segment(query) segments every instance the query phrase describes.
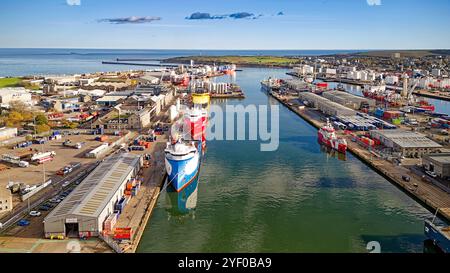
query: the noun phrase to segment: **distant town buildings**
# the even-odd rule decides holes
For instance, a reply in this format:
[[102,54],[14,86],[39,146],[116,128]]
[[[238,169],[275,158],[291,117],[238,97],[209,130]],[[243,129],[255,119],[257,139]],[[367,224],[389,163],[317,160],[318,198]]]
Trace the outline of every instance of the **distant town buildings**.
[[314,74],[314,67],[313,67],[309,65],[301,65],[293,68],[295,74],[296,72],[299,75],[309,75]]
[[32,105],[33,104],[31,91],[22,87],[17,87],[15,88],[4,88],[0,89],[0,103],[2,107],[9,107],[11,102],[16,101],[18,101],[24,103],[28,105]]
[[2,127],[4,128],[0,128],[0,141],[8,140],[9,139],[17,136],[18,131],[17,128],[12,128]]

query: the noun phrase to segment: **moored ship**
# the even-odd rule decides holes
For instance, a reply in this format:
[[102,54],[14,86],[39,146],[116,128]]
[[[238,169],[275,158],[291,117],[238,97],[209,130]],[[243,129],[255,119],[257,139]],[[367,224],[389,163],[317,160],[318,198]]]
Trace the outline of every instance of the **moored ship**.
[[327,119],[327,124],[321,128],[318,132],[318,139],[319,143],[323,144],[336,150],[342,153],[346,153],[347,147],[347,143],[345,139],[337,137],[335,131],[335,130],[328,120]]
[[192,140],[198,140],[202,142],[203,150],[206,146],[206,130],[208,122],[208,110],[210,101],[210,97],[209,93],[192,93],[192,99],[193,107],[189,109],[185,112],[185,125],[187,125],[189,135]]
[[225,65],[220,67],[220,71],[223,73],[228,75],[231,74],[235,73],[236,69],[236,65],[234,64],[230,64],[232,65]]
[[425,236],[430,240],[432,241],[432,243],[445,253],[450,253],[450,227],[439,226],[434,223],[434,221],[431,221],[425,220],[424,231]]
[[265,80],[261,81],[261,86],[262,90],[266,92],[277,91],[281,88],[281,80],[269,77],[267,80]]
[[175,191],[179,192],[187,187],[198,178],[199,171],[201,163],[201,158],[206,145],[206,131],[209,100],[209,93],[202,94],[192,94],[193,106],[185,111],[183,120],[180,120],[172,126],[171,135],[171,142],[168,143],[165,151],[166,157],[165,164],[169,183]]
[[175,191],[179,192],[188,186],[198,177],[200,167],[202,148],[201,141],[188,141],[184,140],[180,137],[172,137],[172,141],[168,143],[165,152],[165,163],[169,186],[173,187]]

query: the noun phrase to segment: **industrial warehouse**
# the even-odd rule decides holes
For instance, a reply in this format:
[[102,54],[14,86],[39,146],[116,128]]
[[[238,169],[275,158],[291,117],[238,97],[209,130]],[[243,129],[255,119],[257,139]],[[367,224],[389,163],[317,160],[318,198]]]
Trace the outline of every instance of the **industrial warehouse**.
[[299,98],[303,101],[307,102],[314,107],[318,108],[322,112],[327,115],[334,116],[352,116],[356,115],[356,111],[332,101],[316,94],[307,92],[299,92]]
[[44,230],[46,238],[70,237],[85,237],[98,236],[103,230],[103,224],[108,217],[115,212],[115,204],[123,197],[127,182],[136,177],[143,163],[142,156],[125,153],[120,153],[110,157],[103,162],[91,173],[82,181],[80,185],[47,216],[44,221]]
[[439,178],[450,180],[450,153],[436,153],[434,154],[430,154],[424,155],[422,159],[422,163],[425,169],[436,174]]
[[362,97],[351,94],[346,92],[338,91],[326,91],[328,92],[323,92],[322,96],[332,101],[348,107],[352,109],[357,110],[365,108],[373,108],[377,105],[376,104],[375,100]]
[[371,137],[378,140],[385,146],[390,149],[394,152],[400,153],[401,156],[418,158],[425,154],[437,152],[443,147],[439,144],[431,140],[424,135],[419,133],[398,129],[393,130],[376,130],[370,131]]

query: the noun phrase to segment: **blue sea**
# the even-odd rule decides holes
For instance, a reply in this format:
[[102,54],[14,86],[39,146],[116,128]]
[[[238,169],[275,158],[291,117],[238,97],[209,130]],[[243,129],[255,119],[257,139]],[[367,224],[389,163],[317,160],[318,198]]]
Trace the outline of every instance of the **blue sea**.
[[101,49],[0,49],[0,77],[15,76],[68,74],[89,73],[103,71],[118,71],[134,69],[146,69],[147,67],[102,64],[102,61],[115,61],[117,58],[122,59],[163,59],[182,56],[221,55],[247,55],[255,56],[262,55],[285,56],[303,56],[326,55],[342,53],[353,53],[359,51],[353,50],[133,50]]

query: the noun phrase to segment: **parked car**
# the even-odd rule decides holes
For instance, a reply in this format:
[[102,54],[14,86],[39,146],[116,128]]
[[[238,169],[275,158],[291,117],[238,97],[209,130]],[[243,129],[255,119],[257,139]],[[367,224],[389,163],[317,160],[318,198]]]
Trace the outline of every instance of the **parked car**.
[[55,203],[60,203],[62,200],[58,198],[52,198],[50,201],[50,202]]
[[37,211],[32,211],[28,214],[33,217],[37,217],[41,216],[41,212]]
[[44,206],[39,207],[39,210],[42,211],[49,211],[50,209],[50,207],[46,206],[42,205]]
[[31,223],[27,220],[23,219],[19,221],[18,224],[20,226],[27,226]]
[[438,177],[437,176],[434,172],[428,171],[425,172],[425,173],[430,176],[434,178]]
[[409,182],[410,182],[410,177],[406,175],[403,175],[402,178],[404,181]]
[[47,202],[42,205],[45,206],[49,208],[52,208],[56,206],[55,204],[50,202]]

